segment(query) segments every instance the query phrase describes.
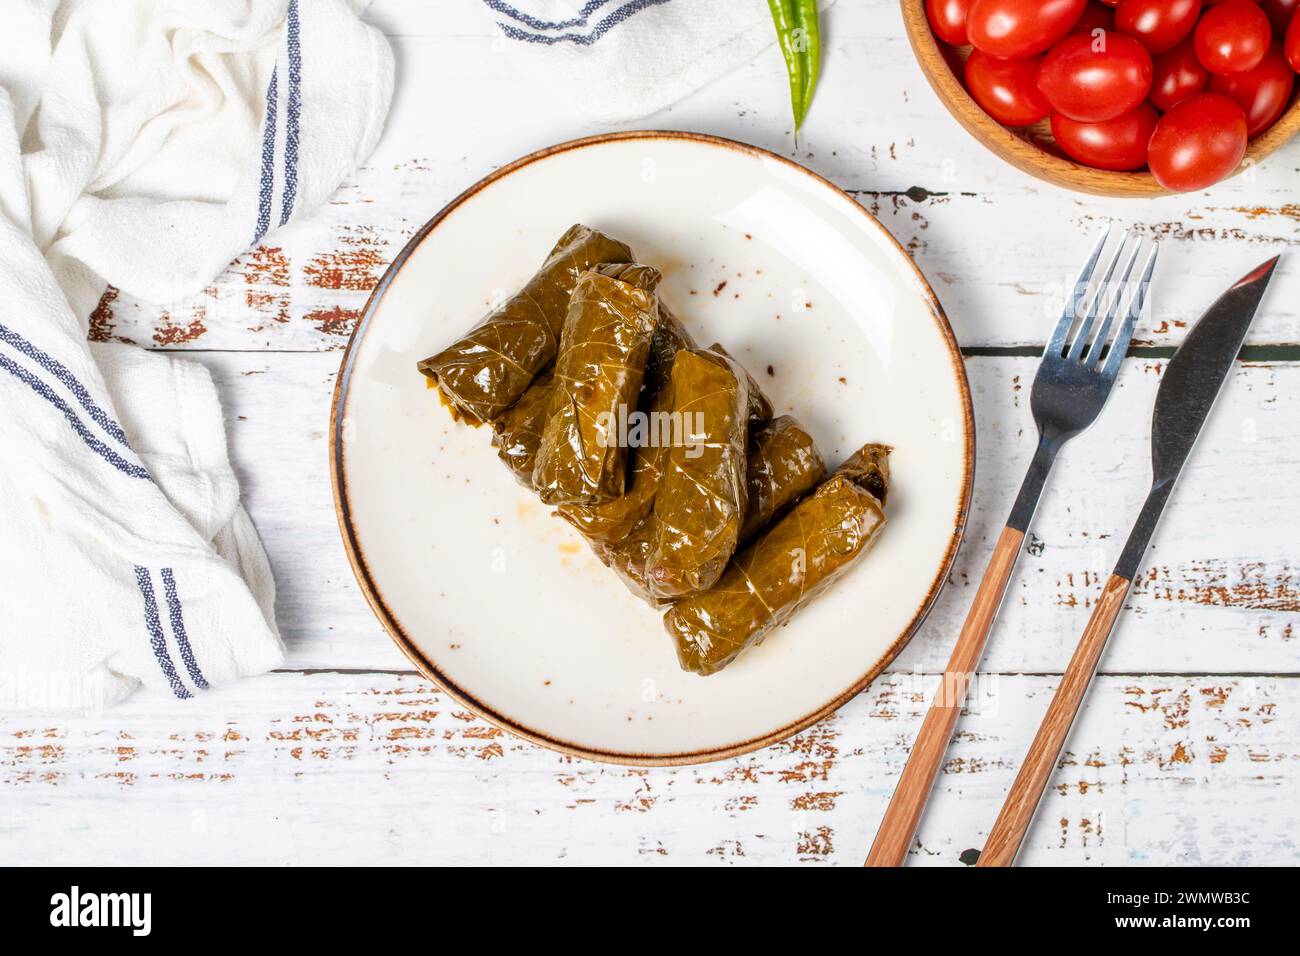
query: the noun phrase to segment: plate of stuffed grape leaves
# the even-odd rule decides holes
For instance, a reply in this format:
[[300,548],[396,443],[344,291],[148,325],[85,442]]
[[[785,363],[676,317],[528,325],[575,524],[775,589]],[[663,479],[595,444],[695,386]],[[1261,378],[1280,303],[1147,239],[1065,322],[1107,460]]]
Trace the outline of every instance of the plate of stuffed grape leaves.
[[331,427],[331,470],[343,542],[361,588],[384,627],[419,670],[459,702],[525,739],[574,755],[625,764],[685,764],[736,755],[779,741],[835,711],[879,675],[917,629],[943,586],[964,529],[973,474],[975,429],[961,355],[936,297],[906,252],[856,200],[800,165],[756,147],[691,132],[628,132],[563,143],[506,165],[462,194],[419,230],[386,271],[357,326],[338,375]]

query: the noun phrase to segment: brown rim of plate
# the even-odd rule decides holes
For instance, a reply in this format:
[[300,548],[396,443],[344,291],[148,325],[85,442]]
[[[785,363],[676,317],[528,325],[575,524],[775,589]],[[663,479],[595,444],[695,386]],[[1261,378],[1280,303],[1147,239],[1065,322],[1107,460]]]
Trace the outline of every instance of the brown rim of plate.
[[[338,372],[331,408],[329,448],[331,481],[336,512],[347,557],[362,591],[378,619],[417,669],[454,699],[494,725],[531,742],[568,755],[627,766],[677,766],[701,763],[742,755],[784,740],[831,714],[864,690],[896,657],[926,617],[945,583],[965,531],[972,490],[975,455],[975,437],[972,401],[962,356],[942,307],[925,277],[896,239],[860,203],[825,178],[788,159],[755,146],[706,133],[646,130],[602,134],[560,143],[525,156],[489,174],[448,203],[415,234],[389,266],[373,290],[351,336]],[[415,646],[384,601],[366,563],[364,552],[352,523],[344,470],[341,408],[346,400],[357,347],[391,281],[427,235],[454,211],[486,187],[524,167],[557,154],[608,143],[655,139],[672,139],[717,146],[781,164],[806,175],[840,195],[889,241],[911,268],[947,346],[962,399],[964,433],[967,437],[962,485],[954,528],[941,566],[914,617],[873,668],[826,704],[770,733],[726,746],[692,752],[657,754],[599,750],[546,735],[528,727],[480,701],[449,678]]]

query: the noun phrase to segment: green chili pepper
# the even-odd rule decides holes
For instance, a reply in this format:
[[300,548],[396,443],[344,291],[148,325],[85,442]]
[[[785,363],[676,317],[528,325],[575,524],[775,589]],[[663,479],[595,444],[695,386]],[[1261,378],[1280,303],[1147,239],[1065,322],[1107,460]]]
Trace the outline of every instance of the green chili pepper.
[[796,138],[809,109],[818,78],[821,48],[817,0],[768,0],[781,50],[787,65]]
[[803,93],[800,102],[801,110],[796,119],[796,132],[801,125],[810,107],[819,76],[821,53],[821,44],[817,0],[795,0],[795,16],[796,32],[794,46],[802,53],[804,65],[803,76]]
[[796,39],[795,0],[768,0],[775,26],[779,45],[787,66],[796,136],[802,118],[805,83],[803,51],[796,50]]

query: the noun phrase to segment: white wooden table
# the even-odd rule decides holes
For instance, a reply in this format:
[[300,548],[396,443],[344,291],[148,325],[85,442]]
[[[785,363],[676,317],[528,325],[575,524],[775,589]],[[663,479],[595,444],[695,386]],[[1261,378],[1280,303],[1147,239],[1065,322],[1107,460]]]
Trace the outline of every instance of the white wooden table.
[[[1041,336],[1097,224],[1126,222],[1167,241],[1151,314],[1101,424],[1065,452],[983,666],[980,698],[962,721],[911,860],[959,866],[981,845],[1148,482],[1147,439],[1152,396],[1170,349],[1218,291],[1269,255],[1300,246],[1300,141],[1248,174],[1202,194],[1147,201],[1108,201],[1064,192],[1026,177],[987,154],[946,115],[913,62],[894,0],[840,0],[830,15],[823,83],[797,152],[791,145],[784,69],[776,50],[639,126],[705,130],[787,153],[855,194],[906,246],[933,284],[967,353],[979,429],[974,512],[950,584],[927,622],[887,674],[834,717],[789,741],[738,759],[686,769],[625,769],[573,760],[517,740],[468,713],[413,670],[370,614],[343,556],[325,469],[329,401],[341,352],[371,286],[414,230],[457,192],[501,164],[553,142],[601,131],[521,77],[474,3],[378,0],[370,15],[391,36],[398,63],[397,92],[382,145],[328,207],[239,259],[205,293],[165,311],[108,294],[95,315],[94,334],[187,353],[213,370],[225,405],[234,462],[278,576],[278,619],[290,650],[285,668],[186,703],[142,695],[97,717],[0,719],[0,854],[6,863],[861,863],[1034,443],[1027,398]],[[1300,660],[1300,480],[1300,258],[1291,250],[1148,559],[1021,860],[1030,864],[1227,864],[1300,862]]]

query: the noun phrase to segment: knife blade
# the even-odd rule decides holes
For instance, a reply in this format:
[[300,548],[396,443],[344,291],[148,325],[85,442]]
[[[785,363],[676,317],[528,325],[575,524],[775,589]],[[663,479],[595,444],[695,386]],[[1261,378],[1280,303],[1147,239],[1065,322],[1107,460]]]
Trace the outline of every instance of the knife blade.
[[1191,329],[1166,368],[1156,395],[1152,427],[1152,486],[1112,575],[1105,583],[1088,622],[978,860],[978,867],[1010,866],[1016,858],[1076,718],[1160,516],[1234,362],[1277,265],[1277,256],[1253,270],[1222,295]]
[[1193,326],[1167,365],[1155,399],[1152,428],[1152,463],[1153,479],[1150,491],[1113,573],[1132,581],[1176,482],[1225,382],[1273,275],[1280,257],[1276,256],[1257,267],[1226,291]]

